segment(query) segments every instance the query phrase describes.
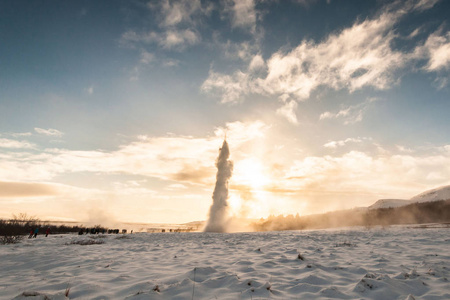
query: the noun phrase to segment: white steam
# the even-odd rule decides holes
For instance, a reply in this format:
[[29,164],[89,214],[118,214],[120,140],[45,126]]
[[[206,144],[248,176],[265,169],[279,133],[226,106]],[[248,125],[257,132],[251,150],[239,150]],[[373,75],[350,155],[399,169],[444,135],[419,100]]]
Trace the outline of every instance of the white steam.
[[228,202],[227,204],[228,196],[228,182],[231,177],[233,169],[233,163],[229,160],[230,152],[226,140],[224,140],[218,157],[216,163],[217,170],[216,182],[212,198],[213,202],[210,208],[209,217],[207,224],[204,230],[206,232],[226,232],[226,229],[228,221]]

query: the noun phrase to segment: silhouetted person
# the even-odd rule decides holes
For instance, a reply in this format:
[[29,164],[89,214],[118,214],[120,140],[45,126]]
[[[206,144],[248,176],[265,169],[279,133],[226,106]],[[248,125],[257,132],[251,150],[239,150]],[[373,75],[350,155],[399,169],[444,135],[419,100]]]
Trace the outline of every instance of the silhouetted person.
[[27,238],[32,238],[33,236],[33,234],[34,232],[32,228],[30,231],[29,237]]
[[48,227],[46,231],[46,236],[45,234],[46,238],[50,232],[50,228]]
[[39,230],[38,226],[34,231],[34,235],[33,238],[36,238]]

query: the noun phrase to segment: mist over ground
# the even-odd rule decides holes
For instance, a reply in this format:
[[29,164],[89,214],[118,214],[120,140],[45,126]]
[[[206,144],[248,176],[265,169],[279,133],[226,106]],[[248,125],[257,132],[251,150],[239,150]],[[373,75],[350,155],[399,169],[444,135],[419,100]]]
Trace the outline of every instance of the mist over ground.
[[444,223],[450,221],[450,200],[419,203],[414,203],[406,206],[393,208],[382,208],[369,210],[365,209],[355,209],[331,212],[323,214],[304,216],[295,215],[282,216],[270,216],[266,219],[262,219],[252,223],[252,228],[256,231],[300,230],[305,229],[318,229],[342,227],[353,226],[361,226],[370,227],[379,225],[384,226],[402,224]]

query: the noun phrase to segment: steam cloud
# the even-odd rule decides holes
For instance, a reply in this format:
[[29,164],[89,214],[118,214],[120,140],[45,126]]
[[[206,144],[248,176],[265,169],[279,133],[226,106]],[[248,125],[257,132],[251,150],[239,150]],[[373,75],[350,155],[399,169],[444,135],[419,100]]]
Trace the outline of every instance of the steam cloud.
[[216,163],[217,170],[216,182],[212,198],[213,202],[210,208],[209,217],[207,224],[204,230],[206,232],[226,232],[228,217],[227,211],[228,207],[227,198],[228,200],[228,182],[231,177],[233,169],[233,163],[229,160],[230,152],[226,140],[224,140],[218,157]]

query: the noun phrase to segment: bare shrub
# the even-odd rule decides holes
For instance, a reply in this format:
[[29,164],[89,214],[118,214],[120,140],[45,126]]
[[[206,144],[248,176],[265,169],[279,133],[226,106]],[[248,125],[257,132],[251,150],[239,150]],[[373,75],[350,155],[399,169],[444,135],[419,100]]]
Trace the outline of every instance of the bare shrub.
[[23,236],[19,235],[14,235],[12,236],[4,236],[0,237],[0,244],[15,244],[20,242],[23,238]]
[[0,220],[0,244],[14,244],[18,243],[23,239],[23,235],[24,233],[23,229],[17,226],[10,221]]

